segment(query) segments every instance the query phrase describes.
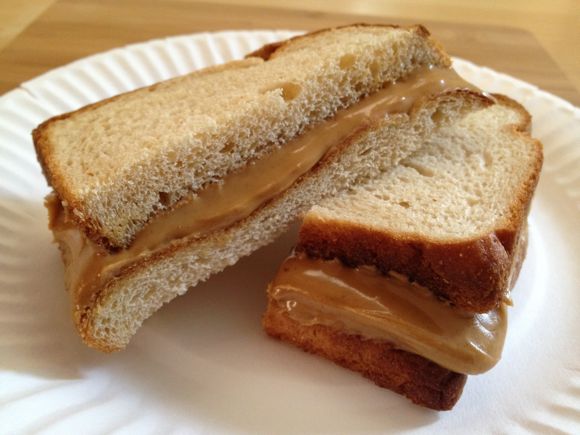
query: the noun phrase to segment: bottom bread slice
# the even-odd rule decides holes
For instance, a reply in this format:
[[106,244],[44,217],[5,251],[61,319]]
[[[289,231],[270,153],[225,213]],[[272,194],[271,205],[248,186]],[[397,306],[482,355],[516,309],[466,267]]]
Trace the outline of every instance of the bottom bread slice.
[[358,335],[347,334],[326,325],[304,325],[291,318],[274,301],[270,300],[263,321],[263,326],[268,335],[295,345],[307,352],[322,356],[345,368],[358,372],[381,387],[389,389],[410,399],[413,403],[436,410],[451,410],[461,396],[467,376],[444,368],[418,355],[395,348],[391,342],[366,339]]

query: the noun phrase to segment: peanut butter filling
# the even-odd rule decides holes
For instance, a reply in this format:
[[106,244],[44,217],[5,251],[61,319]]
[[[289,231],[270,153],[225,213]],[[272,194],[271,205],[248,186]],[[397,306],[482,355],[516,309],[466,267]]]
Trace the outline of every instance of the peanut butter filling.
[[484,314],[474,314],[466,313],[439,300],[427,289],[411,283],[398,274],[383,275],[374,268],[366,266],[355,268],[346,267],[337,260],[328,261],[311,259],[302,255],[288,257],[282,265],[268,290],[269,298],[291,318],[305,325],[326,325],[345,333],[359,335],[364,338],[389,341],[396,347],[422,356],[452,371],[467,374],[479,374],[492,368],[500,359],[507,327],[507,314],[504,306]]
[[159,213],[138,233],[129,247],[117,252],[111,252],[89,240],[69,218],[55,193],[47,198],[47,206],[51,211],[51,227],[64,252],[66,267],[66,283],[76,304],[82,306],[90,305],[97,292],[108,282],[127,268],[149,257],[187,239],[201,237],[213,231],[225,228],[247,217],[264,204],[286,190],[299,178],[315,166],[333,146],[345,141],[360,128],[379,121],[388,114],[408,112],[418,98],[457,88],[479,90],[462,79],[451,69],[424,68],[402,81],[394,83],[351,106],[341,110],[332,118],[316,125],[263,158],[249,164],[241,170],[226,176],[221,183],[208,186],[190,197],[182,200],[170,210]]

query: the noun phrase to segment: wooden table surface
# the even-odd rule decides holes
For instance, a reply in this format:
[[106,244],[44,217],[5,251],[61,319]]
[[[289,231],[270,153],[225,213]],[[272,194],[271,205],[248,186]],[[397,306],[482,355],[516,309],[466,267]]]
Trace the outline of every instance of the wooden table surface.
[[518,0],[501,2],[482,0],[465,1],[453,0],[432,1],[362,0],[353,1],[295,0],[289,4],[259,0],[225,0],[203,2],[191,0],[150,1],[144,0],[4,0],[0,10],[0,49],[0,94],[18,86],[22,82],[51,69],[88,55],[115,47],[159,37],[213,30],[236,29],[313,29],[355,22],[374,22],[411,24],[419,22],[427,26],[452,54],[515,76],[580,105],[580,0]]

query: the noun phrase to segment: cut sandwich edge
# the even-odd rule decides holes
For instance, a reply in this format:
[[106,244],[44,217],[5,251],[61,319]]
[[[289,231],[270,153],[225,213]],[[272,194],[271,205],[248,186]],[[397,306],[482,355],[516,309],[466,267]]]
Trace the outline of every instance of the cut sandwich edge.
[[533,195],[538,182],[543,160],[542,143],[530,136],[531,116],[519,103],[503,95],[492,95],[497,103],[507,106],[518,112],[520,119],[519,123],[502,126],[504,130],[526,141],[533,148],[534,160],[526,179],[518,186],[506,220],[501,226],[490,231],[452,240],[432,239],[428,235],[411,233],[393,234],[375,230],[365,225],[317,215],[313,212],[307,213],[300,229],[297,251],[303,252],[312,257],[327,259],[338,258],[345,264],[351,266],[372,265],[385,274],[394,271],[428,288],[440,297],[469,312],[480,313],[486,312],[496,307],[507,297],[513,277],[513,270],[520,239],[525,236],[524,231]]
[[[73,315],[77,328],[88,345],[107,352],[119,350],[125,347],[142,322],[165,303],[186,291],[188,287],[193,286],[252,252],[259,247],[270,242],[290,224],[288,219],[267,215],[286,202],[299,202],[292,206],[292,214],[295,219],[299,214],[306,212],[311,205],[323,199],[320,195],[309,201],[302,198],[300,190],[305,186],[314,191],[317,178],[330,177],[338,162],[342,162],[341,170],[349,170],[330,182],[324,197],[334,194],[358,180],[361,175],[352,170],[348,159],[359,159],[356,148],[361,146],[366,152],[361,136],[355,137],[351,136],[348,140],[334,147],[320,160],[316,166],[294,183],[291,187],[256,210],[251,215],[227,228],[215,231],[205,237],[191,239],[169,245],[166,249],[144,258],[138,263],[124,269],[96,292],[89,307],[78,307],[73,298]],[[98,325],[99,320],[111,313],[104,314],[115,305],[114,301],[125,284],[146,274],[146,270],[167,262],[185,252],[189,252],[189,256],[194,259],[190,269],[198,269],[193,273],[194,277],[156,300],[155,308],[137,320],[138,325],[123,339],[113,338],[117,333],[103,334]],[[459,117],[468,112],[481,109],[494,103],[490,99],[474,92],[459,90],[421,99],[407,117],[399,117],[383,122],[394,130],[400,129],[403,118],[407,127],[425,122],[434,122],[430,119],[433,112],[445,107]],[[383,159],[395,164],[421,145],[416,143],[413,148],[404,152],[398,148],[388,151],[375,149],[368,155],[364,155],[365,163],[377,166]],[[215,246],[214,255],[222,255],[222,249],[235,239],[238,244],[235,258],[221,259],[211,268],[200,268],[198,263],[211,261],[199,253],[208,247]],[[259,221],[266,221],[273,226],[267,235],[265,230],[261,236],[265,238],[261,240],[251,239],[241,242],[246,236],[243,229]],[[365,171],[371,171],[377,176],[383,168],[366,166]],[[364,137],[368,137],[369,129],[358,133]],[[376,126],[374,131],[382,131],[386,125]],[[228,252],[223,252],[223,256],[229,256]],[[368,172],[365,176],[374,175]],[[279,221],[274,226],[273,221]]]
[[321,356],[340,366],[359,373],[379,386],[393,391],[404,396],[416,404],[440,411],[452,409],[460,397],[467,379],[466,375],[448,370],[421,356],[396,348],[389,341],[366,339],[358,335],[345,333],[326,325],[303,325],[288,316],[274,301],[270,300],[262,320],[263,328],[269,336],[292,344],[309,353]]

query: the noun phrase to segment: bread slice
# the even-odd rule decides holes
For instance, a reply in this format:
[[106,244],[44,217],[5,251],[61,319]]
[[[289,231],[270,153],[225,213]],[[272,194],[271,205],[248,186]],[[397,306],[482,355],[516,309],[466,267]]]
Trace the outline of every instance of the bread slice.
[[312,208],[305,217],[301,230],[298,249],[313,257],[339,258],[348,265],[373,265],[385,273],[395,271],[428,288],[442,298],[467,311],[484,313],[497,306],[506,297],[521,236],[542,164],[542,145],[528,136],[531,118],[524,108],[506,97],[496,96],[499,103],[483,112],[471,114],[459,123],[443,130],[418,153],[406,159],[378,181],[356,189],[348,194],[328,200]]
[[[439,131],[427,141],[423,148],[377,179],[313,207],[304,218],[296,251],[311,258],[339,259],[347,266],[373,266],[385,273],[403,274],[459,307],[478,311],[495,307],[506,295],[508,289],[515,281],[525,254],[527,228],[526,218],[542,162],[542,145],[528,135],[531,118],[522,106],[505,97],[497,95],[495,106],[471,114]],[[422,356],[403,350],[392,342],[349,332],[339,317],[331,324],[292,317],[288,303],[278,303],[271,285],[268,291],[268,307],[263,319],[264,330],[271,336],[293,344],[308,352],[320,355],[344,367],[360,373],[380,386],[404,395],[416,404],[438,410],[450,410],[461,395],[466,376],[439,365]]]
[[394,26],[354,25],[336,29],[328,29],[292,39],[271,50],[268,60],[255,56],[199,71],[118,96],[48,120],[34,130],[33,137],[39,159],[47,178],[71,216],[90,238],[113,249],[128,247],[135,235],[158,212],[172,207],[181,199],[196,192],[269,153],[303,131],[371,93],[423,66],[449,67],[450,59],[422,26],[399,28]]
[[305,325],[289,317],[281,306],[270,299],[263,321],[264,328],[269,335],[299,347],[305,351],[328,359],[343,367],[360,373],[381,387],[389,389],[408,398],[416,404],[436,410],[451,410],[461,395],[468,376],[444,368],[418,355],[397,348],[389,341],[366,340],[360,336],[344,333],[337,329],[321,324]]

